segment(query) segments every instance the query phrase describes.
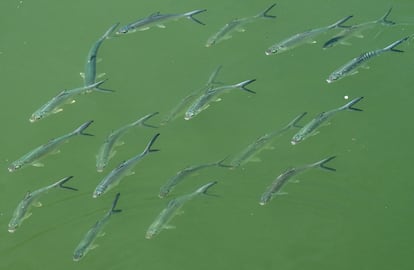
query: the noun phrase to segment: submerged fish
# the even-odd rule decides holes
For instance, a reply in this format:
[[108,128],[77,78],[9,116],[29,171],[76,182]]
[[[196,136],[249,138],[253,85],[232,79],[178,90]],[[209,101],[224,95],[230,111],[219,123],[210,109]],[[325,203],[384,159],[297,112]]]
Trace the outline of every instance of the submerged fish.
[[130,129],[137,126],[142,126],[155,128],[156,127],[145,123],[145,121],[159,113],[155,112],[156,113],[149,114],[142,117],[134,122],[119,128],[111,132],[107,137],[104,143],[102,144],[96,157],[96,167],[98,172],[102,172],[107,165],[110,159],[115,155],[116,151],[113,150],[115,146],[120,145],[119,139],[123,135]]
[[160,189],[159,193],[159,197],[162,198],[166,197],[173,189],[178,183],[179,183],[187,176],[194,173],[199,170],[206,168],[218,166],[219,167],[230,167],[228,166],[223,164],[224,158],[223,160],[215,162],[197,165],[187,167],[180,171],[175,175],[168,180]]
[[291,168],[287,170],[277,177],[261,196],[259,204],[264,205],[268,203],[274,196],[278,194],[282,194],[280,191],[285,184],[294,176],[308,169],[317,167],[328,170],[333,171],[336,169],[325,166],[326,163],[335,158],[335,156],[331,156],[315,163],[306,165],[299,167],[295,168]]
[[201,194],[205,194],[209,188],[217,183],[217,181],[213,181],[202,186],[192,193],[178,197],[169,201],[169,202],[166,208],[164,208],[149,227],[146,233],[145,238],[150,239],[161,232],[164,228],[168,228],[168,224],[170,221],[177,213],[186,202],[196,197]]
[[210,47],[224,40],[231,38],[231,33],[235,31],[242,32],[244,31],[243,26],[247,24],[255,21],[262,18],[276,18],[276,16],[270,15],[267,13],[277,4],[273,4],[265,10],[254,16],[242,18],[240,19],[235,19],[231,21],[228,23],[217,32],[208,39],[205,46]]
[[74,136],[81,135],[94,136],[91,134],[83,132],[93,123],[93,120],[90,120],[71,132],[62,136],[52,139],[48,142],[36,148],[24,155],[20,158],[12,163],[8,168],[9,172],[13,172],[19,169],[28,164],[38,167],[42,167],[44,165],[38,161],[48,154],[52,153],[57,152],[57,148]]
[[78,261],[86,255],[88,251],[93,249],[98,246],[93,244],[97,237],[102,236],[102,230],[104,226],[109,220],[112,215],[116,213],[120,213],[122,210],[115,208],[119,199],[120,193],[117,193],[114,201],[111,208],[104,216],[103,218],[99,220],[91,227],[78,245],[75,249],[73,256],[73,261]]
[[220,94],[233,89],[239,89],[255,94],[255,92],[251,90],[246,88],[247,85],[257,80],[256,79],[247,80],[239,83],[238,84],[221,86],[207,89],[204,93],[195,100],[186,111],[184,119],[186,120],[190,120],[208,107],[212,101],[217,101],[221,100],[217,98]]
[[177,117],[177,115],[183,113],[184,108],[191,102],[202,92],[204,92],[211,88],[215,87],[214,86],[219,84],[219,83],[215,81],[216,77],[220,70],[221,70],[222,66],[220,64],[213,72],[210,76],[204,87],[201,88],[194,91],[193,91],[188,95],[175,107],[171,110],[167,117],[163,120],[161,124],[164,125],[168,123]]
[[147,155],[152,152],[160,151],[157,149],[151,149],[152,146],[160,134],[161,133],[157,133],[150,141],[146,147],[143,152],[125,161],[120,164],[114,169],[105,177],[102,180],[95,189],[93,193],[93,198],[97,198],[109,190],[120,182],[124,176],[127,176],[135,173],[132,171],[133,167]]
[[31,206],[40,207],[42,204],[38,200],[42,195],[46,193],[51,189],[55,187],[58,187],[66,189],[74,190],[76,191],[77,189],[70,187],[62,185],[74,177],[72,176],[68,176],[52,184],[42,188],[36,190],[32,192],[27,192],[22,201],[18,205],[14,211],[11,219],[8,225],[8,231],[11,233],[15,232],[21,225],[24,220],[31,216],[31,213],[29,213]]
[[148,29],[152,26],[155,25],[160,28],[165,28],[164,23],[168,21],[175,20],[182,18],[186,18],[191,20],[199,24],[204,25],[204,23],[192,16],[206,11],[206,8],[201,10],[196,10],[180,14],[162,14],[159,12],[154,13],[145,18],[136,21],[122,27],[115,33],[119,35],[130,33],[137,31],[143,31]]
[[71,104],[75,102],[75,97],[81,94],[87,93],[89,91],[103,91],[107,92],[112,90],[103,90],[98,87],[107,80],[103,80],[98,82],[97,82],[90,85],[68,90],[64,90],[43,105],[31,115],[29,121],[33,123],[53,114],[60,113],[58,112],[64,111],[62,107],[66,104]]
[[346,104],[338,108],[330,110],[331,111],[323,112],[321,113],[300,129],[293,137],[290,144],[294,145],[302,141],[308,137],[314,134],[315,134],[316,130],[319,126],[330,118],[337,113],[344,110],[361,111],[363,110],[357,108],[351,107],[354,105],[358,102],[363,99],[363,97],[359,97],[352,100]]
[[390,8],[382,17],[376,20],[366,22],[355,25],[353,25],[348,28],[344,29],[339,33],[324,43],[323,47],[324,49],[332,47],[340,43],[344,44],[345,40],[353,36],[362,37],[362,32],[377,25],[381,25],[388,26],[395,25],[396,23],[390,20],[388,20],[388,17],[392,10],[392,8]]
[[[94,84],[96,81],[96,67],[97,57],[98,51],[103,42],[110,37],[114,30],[118,27],[119,23],[116,23],[109,28],[100,39],[95,42],[88,52],[87,61],[86,61],[84,73],[81,73],[81,75],[84,79],[84,86],[88,86]],[[100,89],[102,91],[106,91],[108,90]]]
[[271,139],[282,134],[290,129],[294,127],[301,127],[296,124],[308,113],[304,112],[296,117],[284,127],[281,129],[264,135],[258,138],[239,153],[235,155],[235,157],[228,163],[232,167],[238,167],[248,162],[257,154],[267,146]]
[[381,49],[376,50],[363,53],[359,56],[354,58],[330,74],[326,81],[330,83],[334,82],[346,76],[353,75],[357,73],[357,69],[364,64],[369,60],[385,52],[391,51],[392,52],[404,52],[401,50],[395,49],[395,47],[409,39],[409,36],[396,41],[389,45]]
[[318,28],[309,30],[301,33],[296,34],[288,38],[269,47],[265,52],[266,55],[270,55],[284,52],[304,43],[305,42],[314,41],[313,39],[317,36],[328,31],[332,29],[339,28],[349,28],[349,26],[343,26],[342,24],[354,16],[350,15],[328,26]]

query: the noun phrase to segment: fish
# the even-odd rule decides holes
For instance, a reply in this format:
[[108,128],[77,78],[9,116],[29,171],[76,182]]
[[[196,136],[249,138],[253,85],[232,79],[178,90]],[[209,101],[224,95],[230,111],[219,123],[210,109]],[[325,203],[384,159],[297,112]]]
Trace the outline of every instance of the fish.
[[317,167],[331,171],[336,171],[336,169],[329,167],[325,166],[325,164],[335,158],[337,156],[331,156],[320,161],[310,164],[295,168],[291,168],[286,170],[275,179],[272,183],[265,191],[262,195],[259,202],[260,205],[266,205],[274,196],[280,194],[284,194],[280,192],[282,188],[288,181],[290,179],[296,175],[311,168],[317,168]]
[[137,31],[141,31],[148,30],[151,26],[155,25],[160,28],[165,28],[164,22],[172,20],[177,20],[181,18],[186,18],[191,20],[199,24],[204,25],[205,24],[193,16],[200,13],[207,11],[205,8],[200,10],[195,10],[180,14],[161,14],[160,12],[156,12],[143,19],[139,19],[136,21],[121,27],[117,30],[116,35],[122,35],[133,32]]
[[154,143],[160,134],[161,133],[157,133],[150,141],[146,147],[143,152],[121,163],[106,176],[102,179],[100,183],[96,187],[92,196],[94,198],[98,198],[116,185],[121,181],[123,177],[135,173],[132,171],[133,167],[147,155],[153,152],[160,151],[157,149],[153,149],[151,148]]
[[145,123],[145,121],[159,113],[155,112],[144,116],[134,122],[130,123],[113,131],[109,134],[104,142],[101,146],[96,157],[96,167],[98,172],[102,172],[107,165],[110,159],[114,156],[116,152],[114,149],[117,145],[122,145],[119,141],[120,137],[133,127],[142,126],[156,128],[155,126],[151,125]]
[[199,89],[197,89],[189,94],[176,106],[172,109],[166,118],[162,121],[161,125],[165,125],[176,118],[179,114],[183,113],[184,108],[188,105],[201,93],[206,91],[206,90],[218,85],[220,83],[215,81],[217,75],[223,66],[219,65],[214,71],[213,71],[205,85]]
[[52,184],[42,188],[36,190],[32,192],[27,192],[14,211],[11,219],[8,225],[8,232],[13,233],[22,225],[23,221],[31,216],[31,213],[29,213],[31,206],[39,207],[43,205],[39,201],[39,197],[46,193],[53,188],[58,187],[71,190],[77,191],[77,189],[72,187],[64,186],[63,184],[70,180],[74,176],[70,176],[63,178],[56,182]]
[[188,201],[196,197],[201,194],[206,194],[207,190],[214,185],[217,184],[217,180],[206,184],[202,186],[192,193],[180,196],[169,201],[167,207],[163,209],[146,231],[145,238],[147,239],[151,239],[155,236],[159,234],[164,228],[168,228],[168,224],[171,220],[179,211],[184,204]]
[[277,17],[273,15],[269,15],[268,12],[277,4],[273,4],[265,10],[254,16],[237,19],[232,20],[223,27],[209,38],[208,39],[205,45],[206,47],[210,47],[220,42],[230,38],[232,37],[231,35],[234,31],[243,32],[244,32],[243,26],[247,24],[255,21],[262,18],[269,18],[273,19]]
[[67,142],[70,138],[78,135],[93,136],[92,134],[87,133],[83,132],[95,121],[91,120],[86,122],[73,131],[61,136],[50,140],[46,143],[37,147],[10,164],[8,167],[8,172],[13,172],[29,164],[36,167],[40,167],[44,166],[39,160],[46,156],[47,154],[56,153],[58,152],[57,148],[61,146],[63,143]]
[[30,122],[33,123],[45,118],[49,116],[63,111],[63,106],[67,104],[73,104],[75,101],[75,97],[81,94],[88,93],[89,90],[94,90],[99,91],[99,86],[103,84],[106,80],[101,80],[101,81],[94,83],[90,85],[68,90],[64,90],[43,105],[37,110],[33,113],[29,119]]
[[232,168],[240,167],[239,166],[243,165],[249,161],[262,150],[267,146],[271,139],[282,134],[287,131],[294,127],[301,127],[296,124],[308,113],[304,112],[294,118],[294,119],[281,129],[263,135],[258,138],[252,143],[247,146],[239,153],[235,155],[229,163]]
[[353,25],[348,28],[346,28],[341,31],[323,44],[323,48],[325,49],[330,48],[336,45],[341,43],[344,44],[345,40],[353,36],[357,36],[362,37],[362,32],[377,25],[390,26],[397,24],[395,22],[388,19],[388,17],[392,10],[392,8],[390,8],[382,17],[376,20],[366,22],[355,25]]
[[184,120],[189,120],[196,116],[202,111],[206,109],[213,100],[219,101],[221,99],[217,99],[218,95],[226,91],[234,89],[240,89],[254,94],[257,93],[245,87],[248,85],[257,80],[256,79],[252,79],[248,80],[232,85],[226,85],[217,87],[209,88],[191,104],[185,113]]
[[410,35],[394,42],[391,44],[381,49],[376,50],[363,53],[357,57],[354,58],[330,74],[326,80],[329,84],[330,83],[337,81],[347,76],[353,75],[357,73],[357,69],[363,65],[369,60],[385,52],[402,52],[404,51],[394,48],[410,38]]
[[337,113],[344,110],[358,111],[362,111],[361,109],[352,107],[354,105],[364,98],[363,97],[359,97],[352,100],[346,104],[338,108],[325,112],[323,112],[318,115],[304,126],[295,134],[291,140],[291,145],[295,145],[312,135],[316,134],[316,130],[319,126],[330,118]]
[[121,193],[117,193],[111,207],[104,216],[93,225],[88,231],[75,249],[73,255],[73,260],[78,261],[82,259],[89,251],[97,247],[98,246],[93,244],[96,238],[103,235],[102,230],[103,228],[109,220],[112,215],[123,211],[120,209],[116,209],[117,204]]
[[208,163],[197,165],[187,167],[183,169],[176,173],[173,177],[169,178],[165,184],[160,188],[159,195],[160,198],[164,198],[168,195],[170,194],[170,193],[176,185],[182,181],[183,179],[189,175],[194,173],[199,170],[206,168],[218,166],[219,167],[230,167],[228,166],[223,164],[224,159],[219,161]]
[[[96,83],[96,67],[97,57],[98,51],[103,42],[110,37],[110,36],[119,25],[119,23],[116,23],[110,27],[104,34],[104,35],[95,42],[90,49],[87,56],[87,61],[86,61],[84,73],[81,73],[82,78],[83,76],[84,82],[84,86],[94,85],[92,84]],[[111,91],[113,90],[102,89],[98,86],[96,90],[99,91],[108,92],[106,91]],[[91,91],[93,90],[87,90],[87,92]]]
[[296,34],[273,45],[268,48],[265,52],[266,55],[271,55],[284,52],[294,48],[306,42],[310,41],[314,42],[315,37],[332,29],[339,28],[349,28],[349,26],[341,25],[354,16],[350,15],[338,21],[331,25],[313,29],[300,33]]

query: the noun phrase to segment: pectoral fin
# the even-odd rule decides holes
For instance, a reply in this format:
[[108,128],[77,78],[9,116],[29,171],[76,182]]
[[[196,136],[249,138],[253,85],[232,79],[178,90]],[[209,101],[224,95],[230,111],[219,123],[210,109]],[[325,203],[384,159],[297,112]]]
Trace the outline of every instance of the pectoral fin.
[[35,167],[44,167],[44,164],[39,162],[35,162],[35,163],[30,164]]
[[31,204],[35,207],[41,207],[42,205],[42,203],[38,201],[36,201]]
[[166,26],[162,24],[157,24],[158,29],[159,28],[163,28],[162,29],[166,28]]
[[164,227],[162,228],[167,229],[175,229],[176,227],[172,225],[164,225]]

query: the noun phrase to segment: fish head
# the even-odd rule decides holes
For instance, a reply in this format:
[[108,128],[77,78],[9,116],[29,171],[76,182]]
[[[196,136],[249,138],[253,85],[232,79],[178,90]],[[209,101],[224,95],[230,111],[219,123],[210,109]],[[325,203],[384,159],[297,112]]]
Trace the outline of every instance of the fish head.
[[85,253],[83,249],[78,249],[80,250],[76,250],[73,255],[73,259],[74,261],[78,261],[84,257]]
[[185,114],[184,118],[185,120],[189,120],[193,118],[196,114],[192,111],[187,111]]
[[148,230],[146,233],[145,238],[147,239],[151,239],[156,235],[156,231],[154,230]]
[[15,161],[17,162],[13,162],[10,166],[9,164],[8,170],[9,172],[13,172],[19,169],[23,166],[23,163],[19,161]]
[[287,47],[286,47],[282,45],[275,45],[271,47],[266,50],[265,53],[267,55],[271,55],[279,53],[287,50]]
[[336,81],[340,79],[341,78],[341,74],[337,72],[333,72],[333,73],[329,75],[329,77],[325,80],[329,83],[335,82]]
[[129,31],[128,27],[125,26],[120,28],[116,31],[116,35],[120,35],[127,34]]
[[103,193],[103,191],[98,189],[94,191],[92,196],[93,198],[97,198],[101,196]]
[[33,113],[29,119],[30,122],[32,123],[40,120],[44,118],[45,114],[41,112],[36,112],[34,113]]
[[8,230],[10,233],[14,233],[18,228],[19,227],[19,223],[15,221],[11,221],[8,225]]
[[302,134],[296,134],[296,136],[295,134],[291,140],[291,144],[294,145],[295,145],[302,141],[304,137],[303,138]]

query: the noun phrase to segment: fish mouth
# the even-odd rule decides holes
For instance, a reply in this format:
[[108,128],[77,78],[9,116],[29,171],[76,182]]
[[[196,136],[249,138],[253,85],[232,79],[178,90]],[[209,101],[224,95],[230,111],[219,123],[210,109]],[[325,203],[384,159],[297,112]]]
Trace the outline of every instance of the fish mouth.
[[299,141],[292,140],[291,143],[292,145],[296,145],[298,142]]
[[327,83],[331,83],[335,80],[333,80],[329,78],[327,79],[326,80]]
[[15,232],[17,228],[8,228],[8,232],[13,233]]

